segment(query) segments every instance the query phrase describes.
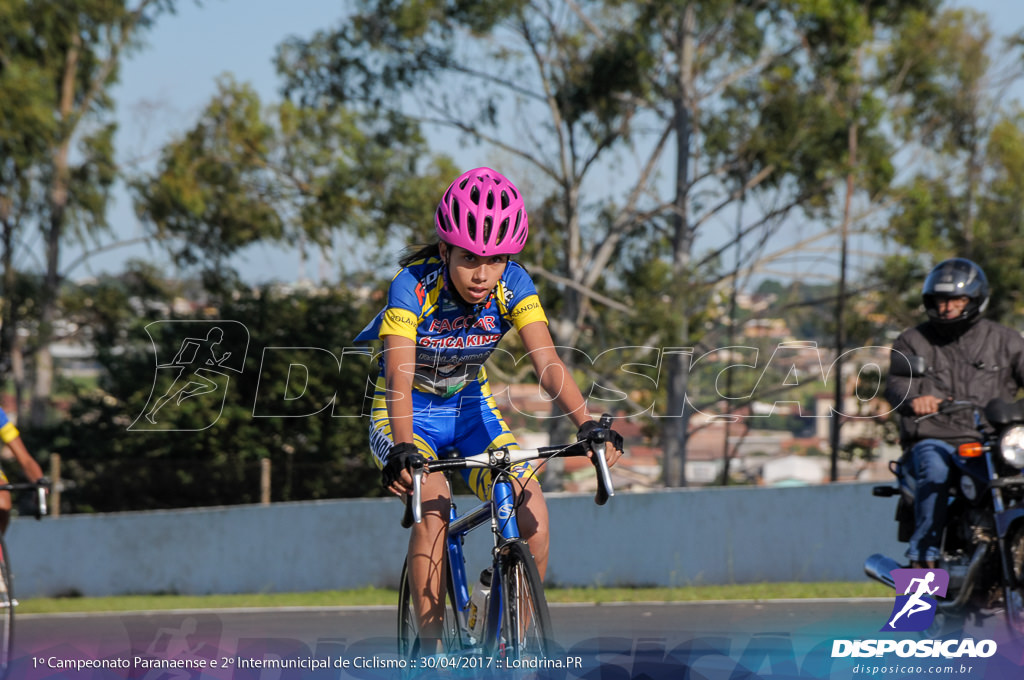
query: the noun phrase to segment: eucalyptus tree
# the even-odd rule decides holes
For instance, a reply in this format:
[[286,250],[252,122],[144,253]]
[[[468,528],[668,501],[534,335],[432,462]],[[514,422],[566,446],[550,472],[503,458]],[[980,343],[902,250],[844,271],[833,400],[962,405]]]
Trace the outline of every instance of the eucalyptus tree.
[[1024,174],[1024,112],[1018,92],[1024,69],[1024,29],[998,39],[986,16],[973,11],[956,8],[943,13],[934,23],[917,25],[894,46],[893,55],[908,66],[899,72],[910,94],[895,116],[901,135],[913,142],[905,153],[911,160],[891,192],[892,218],[882,233],[899,249],[876,273],[883,287],[892,290],[894,281],[910,279],[912,285],[894,289],[910,291],[909,299],[902,297],[888,300],[887,310],[904,325],[919,321],[920,284],[930,264],[947,257],[962,256],[976,260],[990,277],[994,293],[989,314],[1018,322],[1024,315],[1024,240]]
[[[162,13],[173,10],[175,0],[70,0],[61,3],[42,0],[3,0],[0,4],[4,35],[0,42],[0,215],[4,232],[5,332],[2,350],[9,362],[16,323],[32,323],[31,423],[38,424],[45,421],[54,378],[49,346],[55,337],[61,284],[64,276],[63,250],[70,240],[89,241],[108,230],[106,211],[110,192],[118,173],[114,158],[114,102],[110,94],[122,62]],[[39,277],[32,319],[18,318],[11,312],[19,307],[14,281],[27,269]]]

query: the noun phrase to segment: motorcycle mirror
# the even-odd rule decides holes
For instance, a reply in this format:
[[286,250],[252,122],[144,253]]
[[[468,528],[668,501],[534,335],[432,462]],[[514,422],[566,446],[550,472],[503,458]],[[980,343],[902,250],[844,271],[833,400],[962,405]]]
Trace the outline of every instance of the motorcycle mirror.
[[927,364],[925,358],[917,355],[906,355],[898,351],[891,351],[889,374],[902,377],[921,377],[927,372]]

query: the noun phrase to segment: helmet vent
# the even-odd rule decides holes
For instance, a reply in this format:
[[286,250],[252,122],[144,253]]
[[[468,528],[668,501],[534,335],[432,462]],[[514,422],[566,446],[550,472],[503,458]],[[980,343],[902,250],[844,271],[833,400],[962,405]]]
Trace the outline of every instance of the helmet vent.
[[507,217],[501,221],[498,232],[495,239],[495,243],[499,245],[504,242],[508,230],[509,224],[509,220]]
[[483,220],[483,240],[485,243],[489,242],[493,225],[493,220],[491,216],[485,216]]
[[447,233],[452,233],[452,227],[450,222],[441,209],[439,208],[436,214],[436,221],[439,227]]

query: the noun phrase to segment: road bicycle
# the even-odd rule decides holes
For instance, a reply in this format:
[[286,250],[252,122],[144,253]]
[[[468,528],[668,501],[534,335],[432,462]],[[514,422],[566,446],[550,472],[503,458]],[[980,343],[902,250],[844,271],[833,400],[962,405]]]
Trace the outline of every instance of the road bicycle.
[[[10,558],[10,554],[3,536],[0,534],[0,680],[6,678],[11,660],[15,608],[18,603],[14,596]],[[47,514],[47,494],[50,487],[49,482],[0,484],[0,491],[21,491],[31,489],[37,493],[33,515],[38,519]]]
[[[520,537],[516,514],[519,503],[516,482],[509,473],[517,463],[556,457],[590,456],[597,471],[598,484],[595,502],[602,506],[614,493],[605,452],[610,433],[611,417],[606,415],[587,439],[563,446],[551,446],[534,449],[511,449],[504,447],[467,457],[449,457],[412,467],[413,491],[402,524],[407,527],[422,519],[421,498],[422,475],[426,472],[443,472],[449,480],[452,471],[474,468],[491,468],[493,480],[488,499],[460,516],[452,499],[447,539],[445,580],[447,587],[442,636],[443,654],[438,657],[432,649],[422,660],[456,667],[484,670],[496,662],[505,668],[527,659],[540,659],[548,655],[552,642],[551,622],[543,587],[534,559],[525,540]],[[489,521],[493,537],[493,545],[488,598],[471,597],[463,548],[465,535]],[[400,659],[417,659],[420,655],[418,630],[413,606],[407,558],[401,575],[398,616],[398,653]],[[482,625],[475,620],[483,616]]]

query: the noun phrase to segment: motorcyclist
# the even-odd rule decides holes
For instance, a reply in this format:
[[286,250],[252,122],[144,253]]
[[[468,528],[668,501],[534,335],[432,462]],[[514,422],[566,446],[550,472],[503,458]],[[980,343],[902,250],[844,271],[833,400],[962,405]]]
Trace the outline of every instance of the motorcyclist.
[[941,403],[948,401],[969,401],[983,406],[996,397],[1012,401],[1024,383],[1024,339],[1017,331],[981,317],[989,302],[989,285],[982,269],[972,261],[962,258],[951,258],[938,263],[925,278],[922,295],[927,321],[902,333],[893,344],[892,352],[924,357],[929,368],[927,376],[911,378],[889,375],[884,396],[900,415],[900,440],[905,452],[901,468],[914,492],[914,530],[908,541],[907,557],[913,567],[935,567],[939,557],[942,532],[946,522],[947,496],[952,456],[958,444],[979,440],[972,410],[940,411]]

